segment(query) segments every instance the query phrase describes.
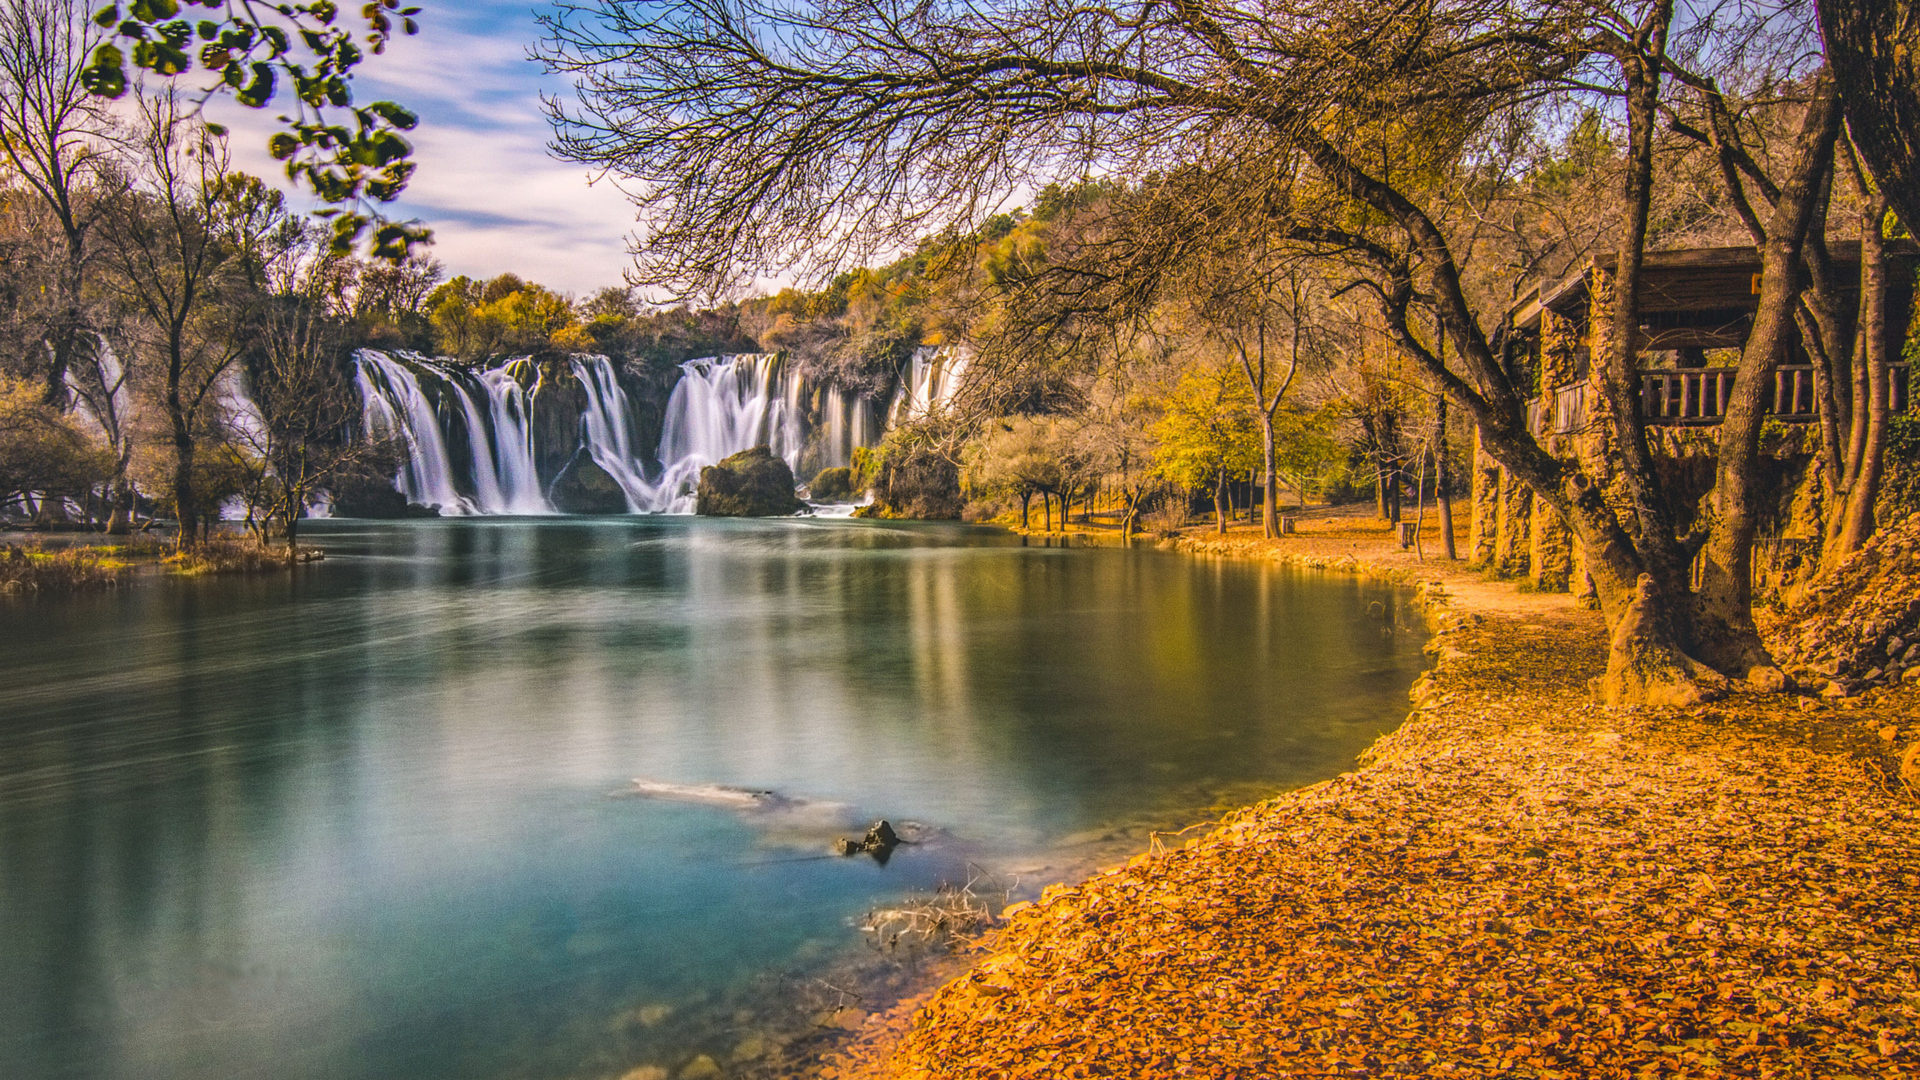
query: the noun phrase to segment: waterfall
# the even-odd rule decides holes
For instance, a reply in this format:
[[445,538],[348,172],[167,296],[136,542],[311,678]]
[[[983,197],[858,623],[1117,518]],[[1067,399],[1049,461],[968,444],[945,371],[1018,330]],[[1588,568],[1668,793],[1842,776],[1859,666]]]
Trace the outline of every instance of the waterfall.
[[914,350],[889,413],[894,424],[923,418],[949,406],[960,389],[970,358],[966,352],[956,346],[923,346]]
[[652,505],[641,509],[683,514],[692,510],[700,470],[728,456],[762,444],[797,470],[804,445],[802,380],[785,365],[778,354],[743,354],[693,360],[681,365],[682,377],[669,398],[658,456],[663,466]]
[[863,395],[849,395],[837,386],[828,388],[822,404],[825,426],[824,440],[820,449],[823,466],[847,466],[851,464],[854,449],[873,445],[877,440],[872,402]]
[[642,463],[633,450],[629,419],[631,415],[628,399],[609,357],[595,355],[575,358],[570,365],[588,400],[582,419],[584,444],[593,461],[621,487],[630,512],[659,512],[670,508],[661,505],[661,485],[648,481]]
[[454,484],[452,466],[436,408],[423,389],[412,367],[374,349],[361,351],[356,379],[363,401],[368,434],[375,436],[403,438],[409,451],[395,484],[410,503],[436,507],[446,514],[485,512],[459,493]]
[[[554,512],[544,496],[534,461],[528,395],[520,380],[529,374],[521,360],[476,375],[416,357],[398,358],[373,350],[362,350],[357,377],[369,435],[402,438],[410,451],[395,484],[410,502],[437,507],[445,514],[540,514]],[[465,453],[457,459],[448,444],[442,409],[457,410],[465,435]]]
[[500,368],[481,372],[478,378],[489,400],[495,471],[493,486],[500,491],[507,513],[538,514],[553,512],[544,494],[535,461],[532,434],[532,411],[526,382],[537,383],[538,373],[527,359],[516,359]]
[[[567,367],[580,392],[579,434],[573,457],[584,454],[619,487],[630,513],[692,513],[700,470],[730,455],[763,443],[799,474],[804,468],[850,464],[854,449],[876,442],[883,424],[872,400],[831,387],[816,390],[778,354],[740,354],[688,360],[665,406],[661,437],[651,456],[636,443],[633,406],[617,365],[604,355],[573,356]],[[548,401],[544,374],[526,357],[476,373],[445,361],[362,350],[357,377],[369,434],[404,439],[408,452],[395,484],[410,502],[439,507],[446,514],[553,513],[552,477],[539,474],[533,434],[534,400]],[[927,376],[935,396],[952,393],[938,387],[951,374]]]

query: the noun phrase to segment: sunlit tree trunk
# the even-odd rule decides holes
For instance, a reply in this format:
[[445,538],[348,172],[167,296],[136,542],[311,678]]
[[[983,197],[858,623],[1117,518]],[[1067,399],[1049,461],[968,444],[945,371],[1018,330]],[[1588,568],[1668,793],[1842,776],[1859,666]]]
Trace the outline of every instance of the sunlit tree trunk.
[[1855,408],[1866,413],[1856,473],[1848,487],[1846,501],[1836,514],[1839,526],[1830,557],[1823,556],[1824,564],[1832,566],[1864,544],[1875,528],[1874,507],[1880,487],[1890,415],[1891,389],[1888,348],[1887,271],[1883,224],[1888,204],[1884,195],[1877,194],[1867,201],[1861,234],[1861,313],[1855,362],[1865,372],[1865,394],[1856,399]]
[[1445,556],[1449,560],[1458,560],[1454,531],[1452,503],[1449,487],[1451,481],[1448,458],[1447,429],[1447,401],[1442,395],[1436,405],[1435,469],[1437,502]]
[[1719,448],[1712,502],[1713,520],[1703,552],[1703,568],[1695,602],[1696,656],[1722,671],[1739,672],[1773,665],[1751,619],[1752,545],[1759,510],[1760,434],[1766,415],[1764,395],[1793,329],[1803,245],[1831,166],[1841,117],[1829,71],[1821,70],[1796,144],[1794,173],[1781,187],[1763,251],[1761,297],[1719,433]]

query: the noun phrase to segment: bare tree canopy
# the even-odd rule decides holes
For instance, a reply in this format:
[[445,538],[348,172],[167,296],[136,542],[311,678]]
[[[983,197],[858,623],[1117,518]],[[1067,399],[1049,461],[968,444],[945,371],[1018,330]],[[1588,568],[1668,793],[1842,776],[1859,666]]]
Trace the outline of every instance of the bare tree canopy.
[[981,216],[1009,195],[1061,177],[1109,174],[1143,176],[1287,141],[1327,150],[1389,118],[1404,130],[1458,131],[1461,111],[1485,114],[1578,67],[1590,8],[1581,3],[1435,0],[1385,7],[1281,1],[1242,6],[1141,0],[1114,6],[1083,6],[1064,0],[999,0],[989,3],[785,3],[762,0],[698,0],[670,5],[603,0],[564,4],[542,20],[549,35],[537,51],[550,67],[579,81],[577,101],[549,101],[561,155],[613,172],[647,208],[639,252],[641,280],[686,289],[734,284],[760,273],[819,268]]

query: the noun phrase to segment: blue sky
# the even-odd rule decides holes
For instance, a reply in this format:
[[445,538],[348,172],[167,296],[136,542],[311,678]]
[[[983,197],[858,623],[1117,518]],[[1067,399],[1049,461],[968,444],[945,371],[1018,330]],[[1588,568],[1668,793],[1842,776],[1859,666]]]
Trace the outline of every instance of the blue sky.
[[[420,35],[398,40],[383,56],[371,58],[355,77],[356,100],[392,99],[418,112],[423,123],[411,134],[419,168],[395,216],[420,218],[436,231],[435,253],[451,273],[487,277],[506,271],[583,296],[602,286],[620,284],[635,216],[634,206],[607,181],[590,185],[586,169],[554,160],[546,150],[551,131],[541,110],[540,91],[567,93],[571,87],[548,77],[525,54],[539,33],[530,0],[421,0]],[[216,111],[234,130],[235,161],[249,172],[285,181],[279,166],[265,155],[264,144],[275,110],[255,113],[230,104]]]

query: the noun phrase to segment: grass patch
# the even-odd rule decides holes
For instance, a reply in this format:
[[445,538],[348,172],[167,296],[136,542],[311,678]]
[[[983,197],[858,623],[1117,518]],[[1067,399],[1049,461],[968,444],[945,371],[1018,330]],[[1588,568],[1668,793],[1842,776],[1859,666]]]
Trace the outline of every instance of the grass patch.
[[166,556],[163,562],[175,575],[191,577],[282,570],[290,564],[284,547],[264,547],[252,540],[233,538],[215,538]]
[[79,547],[51,551],[8,544],[0,549],[0,593],[74,592],[111,588],[123,582],[132,568],[128,562],[104,549]]

